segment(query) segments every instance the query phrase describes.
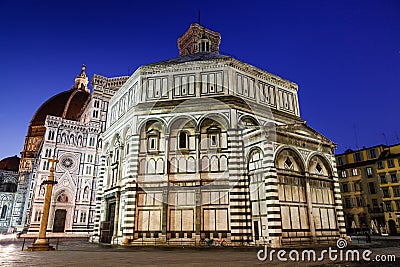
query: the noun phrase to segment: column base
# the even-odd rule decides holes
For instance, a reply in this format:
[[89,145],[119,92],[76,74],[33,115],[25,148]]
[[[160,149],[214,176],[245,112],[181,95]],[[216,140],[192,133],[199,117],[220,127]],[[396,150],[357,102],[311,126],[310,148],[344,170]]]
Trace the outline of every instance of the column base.
[[32,245],[27,247],[26,251],[48,251],[55,250],[55,248],[47,243],[39,244],[33,243]]

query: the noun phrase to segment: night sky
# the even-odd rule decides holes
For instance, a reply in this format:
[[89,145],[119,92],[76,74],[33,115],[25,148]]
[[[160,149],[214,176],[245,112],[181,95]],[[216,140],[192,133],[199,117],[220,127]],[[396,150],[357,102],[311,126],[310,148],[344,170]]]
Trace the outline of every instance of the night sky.
[[0,133],[0,158],[20,154],[29,123],[39,106],[53,95],[71,88],[82,64],[86,64],[89,78],[95,73],[109,77],[132,74],[136,68],[142,65],[178,56],[177,38],[184,33],[191,23],[196,22],[200,8],[202,25],[221,33],[220,53],[229,55],[298,84],[301,116],[310,126],[338,144],[337,153],[347,149],[380,144],[400,143],[399,107],[400,85],[400,1],[336,1],[158,1],[63,1],[36,1],[0,0],[0,75],[1,87],[0,118],[2,125]]

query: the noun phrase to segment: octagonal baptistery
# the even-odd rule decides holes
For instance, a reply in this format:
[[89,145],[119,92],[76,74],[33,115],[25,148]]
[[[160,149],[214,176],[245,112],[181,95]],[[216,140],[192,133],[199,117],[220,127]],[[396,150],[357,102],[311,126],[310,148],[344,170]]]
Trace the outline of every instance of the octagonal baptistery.
[[99,223],[95,227],[95,237],[101,242],[114,242],[136,245],[173,244],[200,245],[204,239],[224,239],[228,245],[266,244],[277,247],[289,243],[303,243],[331,241],[345,235],[343,216],[334,156],[335,144],[305,124],[299,115],[298,86],[294,83],[228,56],[219,54],[220,34],[193,23],[178,40],[180,57],[142,66],[137,69],[110,101],[102,156],[103,172],[98,192]]

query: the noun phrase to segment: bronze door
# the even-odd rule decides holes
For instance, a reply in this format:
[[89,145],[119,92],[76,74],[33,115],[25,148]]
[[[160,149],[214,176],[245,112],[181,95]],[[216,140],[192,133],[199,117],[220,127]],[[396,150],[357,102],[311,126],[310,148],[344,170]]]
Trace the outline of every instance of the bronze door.
[[57,209],[55,213],[54,223],[53,228],[53,232],[64,232],[65,228],[65,224],[66,216],[67,211],[65,210]]

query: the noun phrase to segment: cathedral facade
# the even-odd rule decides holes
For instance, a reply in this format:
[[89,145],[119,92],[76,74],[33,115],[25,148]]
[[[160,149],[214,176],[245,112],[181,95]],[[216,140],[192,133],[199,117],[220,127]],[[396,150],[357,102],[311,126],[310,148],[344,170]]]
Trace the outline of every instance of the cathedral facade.
[[178,40],[180,57],[139,67],[110,99],[99,161],[99,171],[96,185],[97,197],[93,241],[128,244],[180,244],[195,245],[205,238],[222,238],[232,245],[257,244],[267,244],[278,247],[288,243],[316,242],[333,240],[345,235],[343,214],[334,154],[335,144],[308,126],[300,116],[297,84],[238,60],[232,57],[219,54],[220,34],[194,23]]
[[31,234],[38,233],[42,214],[46,184],[49,175],[50,165],[49,160],[54,154],[59,161],[55,168],[55,183],[51,202],[48,227],[47,231],[64,235],[88,235],[93,231],[95,206],[95,196],[99,158],[102,143],[100,133],[104,131],[109,98],[116,92],[127,77],[108,78],[97,75],[92,80],[94,92],[90,93],[84,65],[81,72],[75,79],[75,85],[69,90],[60,93],[47,100],[37,111],[31,120],[25,142],[19,169],[18,190],[16,194],[11,224],[18,231],[22,231]]
[[18,178],[18,169],[20,158],[16,156],[6,158],[0,161],[0,234],[5,234],[14,232],[11,226],[11,222],[12,212],[14,204],[15,194],[17,190]]

